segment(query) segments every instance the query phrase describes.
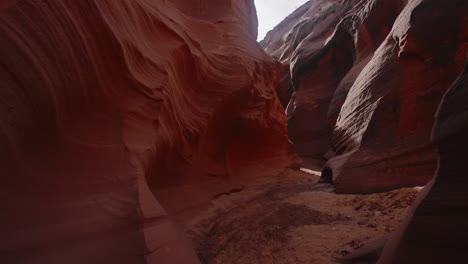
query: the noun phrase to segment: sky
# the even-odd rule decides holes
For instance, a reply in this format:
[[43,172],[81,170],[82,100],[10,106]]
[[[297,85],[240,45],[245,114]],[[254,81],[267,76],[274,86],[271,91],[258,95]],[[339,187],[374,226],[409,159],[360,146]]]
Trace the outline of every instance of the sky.
[[262,40],[268,31],[272,29],[278,24],[286,17],[308,0],[255,0],[257,12],[259,26],[258,31],[258,41]]

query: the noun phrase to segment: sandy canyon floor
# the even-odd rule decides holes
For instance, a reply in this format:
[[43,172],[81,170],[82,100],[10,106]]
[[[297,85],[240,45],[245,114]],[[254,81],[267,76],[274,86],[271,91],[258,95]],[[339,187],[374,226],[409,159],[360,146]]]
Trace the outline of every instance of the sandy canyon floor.
[[263,178],[228,195],[223,195],[214,200],[211,207],[204,210],[185,224],[189,230],[202,263],[207,264],[273,264],[314,264],[338,263],[340,257],[361,247],[371,240],[387,236],[401,223],[419,190],[415,188],[402,189],[389,192],[366,195],[341,195],[333,193],[333,187],[327,184],[317,184],[318,176],[299,171],[287,170],[276,173],[274,177]]

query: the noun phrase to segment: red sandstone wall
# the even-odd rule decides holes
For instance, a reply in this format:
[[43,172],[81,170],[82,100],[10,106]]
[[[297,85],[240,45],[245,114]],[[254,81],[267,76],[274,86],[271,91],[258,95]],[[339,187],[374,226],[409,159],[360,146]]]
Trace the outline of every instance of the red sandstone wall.
[[[435,149],[429,140],[435,112],[442,96],[461,70],[467,50],[468,26],[465,14],[468,10],[467,1],[440,1],[432,0],[396,1],[384,0],[362,1],[348,1],[317,0],[308,3],[309,11],[303,12],[304,7],[297,11],[298,18],[292,14],[282,25],[291,29],[284,38],[285,27],[270,32],[263,43],[266,49],[290,69],[292,87],[283,86],[283,90],[294,92],[287,108],[289,135],[306,166],[317,169],[327,166],[333,169],[335,187],[340,192],[370,192],[405,186],[424,185],[433,175],[436,162]],[[285,41],[279,41],[280,34]],[[293,26],[291,19],[297,21]]]
[[224,192],[243,179],[253,177],[265,168],[290,166],[293,160],[287,135],[286,118],[274,91],[282,75],[281,67],[262,51],[256,40],[256,19],[253,1],[196,1],[130,0],[82,0],[20,1],[2,2],[0,17],[0,163],[2,179],[0,263],[180,263],[199,263],[190,243],[169,216],[198,207],[220,192]]
[[432,134],[432,141],[437,145],[439,157],[438,168],[433,180],[420,195],[414,205],[412,211],[400,229],[393,234],[384,251],[378,264],[403,263],[465,263],[468,256],[468,243],[466,237],[468,233],[468,199],[466,169],[468,158],[465,151],[468,146],[468,63],[463,71],[444,96],[437,112],[436,121]]

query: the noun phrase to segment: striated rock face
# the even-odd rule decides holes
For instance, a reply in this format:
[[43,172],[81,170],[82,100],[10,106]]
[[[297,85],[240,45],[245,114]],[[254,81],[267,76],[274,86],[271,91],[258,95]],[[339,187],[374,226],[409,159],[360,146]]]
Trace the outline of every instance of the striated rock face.
[[468,243],[466,237],[468,233],[468,202],[467,179],[464,173],[468,159],[465,151],[468,146],[468,61],[463,72],[444,96],[437,114],[437,119],[432,136],[433,142],[437,145],[439,156],[439,162],[436,175],[418,200],[403,227],[393,237],[385,249],[379,264],[394,263],[464,263],[468,257]]
[[97,0],[69,1],[63,0],[11,1],[0,4],[0,164],[2,179],[0,233],[0,263],[177,263],[186,264],[199,262],[189,241],[170,216],[198,207],[218,193],[227,191],[243,179],[251,177],[263,167],[286,167],[293,163],[283,109],[274,92],[283,74],[281,66],[264,53],[255,40],[257,24],[253,0],[201,1],[165,0]]
[[435,172],[436,152],[430,141],[430,132],[434,122],[433,117],[442,96],[461,70],[468,47],[468,25],[465,14],[468,10],[468,2],[461,0],[440,1],[431,0],[395,1],[391,0],[353,1],[314,0],[307,3],[283,22],[279,29],[271,31],[262,43],[268,52],[290,68],[290,83],[280,88],[292,95],[287,110],[290,137],[307,167],[314,168],[330,167],[333,173],[334,183],[338,192],[370,192],[406,186],[425,185]]

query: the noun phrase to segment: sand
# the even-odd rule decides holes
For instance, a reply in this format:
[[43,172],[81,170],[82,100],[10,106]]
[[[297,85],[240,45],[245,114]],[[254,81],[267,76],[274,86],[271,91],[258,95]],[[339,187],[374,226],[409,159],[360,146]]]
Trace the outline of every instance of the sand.
[[205,264],[241,264],[272,263],[285,264],[338,263],[339,258],[361,247],[371,240],[388,236],[402,221],[419,190],[418,188],[406,188],[389,192],[366,195],[343,195],[335,194],[331,185],[317,183],[318,176],[299,171],[284,170],[271,177],[260,179],[229,195],[223,195],[214,200],[211,207],[203,211],[185,223],[201,261]]

